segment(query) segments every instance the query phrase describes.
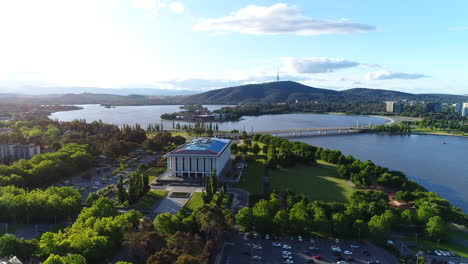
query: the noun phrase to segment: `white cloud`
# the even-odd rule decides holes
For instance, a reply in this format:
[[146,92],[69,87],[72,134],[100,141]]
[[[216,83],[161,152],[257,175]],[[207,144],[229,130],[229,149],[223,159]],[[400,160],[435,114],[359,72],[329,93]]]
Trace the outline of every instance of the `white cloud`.
[[305,58],[301,59],[291,58],[284,58],[283,60],[284,66],[286,71],[290,73],[308,74],[315,73],[325,73],[332,72],[339,69],[349,68],[354,67],[359,65],[359,62],[349,61],[338,58]]
[[348,20],[323,20],[311,18],[304,16],[296,6],[289,6],[283,3],[278,3],[271,6],[263,6],[249,5],[225,17],[203,20],[193,26],[193,30],[198,31],[238,32],[249,34],[279,34],[290,33],[300,35],[344,34],[365,32],[376,29],[372,26],[358,23],[349,22]]
[[165,7],[166,5],[165,3],[159,0],[132,0],[132,3],[134,7],[143,9],[147,12],[144,15],[145,18],[151,18],[155,16],[161,8]]
[[428,77],[430,77],[422,74],[413,73],[393,72],[385,70],[381,70],[379,71],[371,72],[366,74],[366,79],[369,80],[382,80],[401,79],[410,80],[423,78]]
[[175,13],[177,14],[181,14],[183,13],[185,9],[183,4],[179,2],[173,2],[169,4],[169,8]]

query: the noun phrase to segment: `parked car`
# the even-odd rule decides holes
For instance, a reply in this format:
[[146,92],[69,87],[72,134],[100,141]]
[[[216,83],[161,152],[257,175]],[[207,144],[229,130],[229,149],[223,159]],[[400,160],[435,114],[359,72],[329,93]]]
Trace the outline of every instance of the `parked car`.
[[283,247],[283,249],[289,250],[293,248],[289,245],[284,244]]
[[272,246],[275,247],[280,247],[283,245],[281,243],[277,242],[272,242]]
[[320,255],[316,255],[312,258],[315,259],[320,260],[324,258]]
[[255,255],[257,256],[253,256],[252,259],[256,260],[260,260],[263,258],[261,256]]
[[350,251],[344,251],[343,253],[346,255],[352,255],[352,252]]
[[298,236],[298,241],[302,242],[303,240],[302,236]]

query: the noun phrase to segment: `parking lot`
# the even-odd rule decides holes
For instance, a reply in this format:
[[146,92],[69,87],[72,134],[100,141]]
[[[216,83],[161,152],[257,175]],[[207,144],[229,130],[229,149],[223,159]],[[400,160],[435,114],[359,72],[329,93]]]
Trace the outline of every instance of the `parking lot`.
[[[339,263],[368,263],[393,264],[399,263],[389,252],[370,243],[361,243],[341,241],[336,241],[322,238],[316,239],[304,238],[300,241],[295,237],[282,237],[265,239],[265,237],[246,237],[242,233],[237,235],[232,242],[226,245],[223,260],[223,264],[256,263],[266,263],[270,264],[277,263],[286,263],[290,264],[297,263],[335,263],[343,261]],[[332,246],[339,248],[340,252],[332,251]],[[290,246],[292,248],[288,249],[284,245]],[[272,246],[274,242],[277,246]]]

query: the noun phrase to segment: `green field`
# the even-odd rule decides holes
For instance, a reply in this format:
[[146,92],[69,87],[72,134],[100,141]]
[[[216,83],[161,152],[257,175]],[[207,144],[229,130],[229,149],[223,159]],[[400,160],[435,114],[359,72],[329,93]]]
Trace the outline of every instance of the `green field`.
[[265,172],[265,167],[262,163],[258,162],[249,162],[245,172],[244,173],[239,182],[235,187],[238,188],[244,189],[250,192],[250,194],[263,194],[263,179]]
[[297,193],[306,195],[310,200],[335,201],[340,202],[349,202],[351,194],[355,190],[345,180],[337,178],[337,172],[336,167],[322,164],[315,166],[311,166],[299,165],[287,168],[281,168],[269,171],[271,190],[278,190],[280,193],[287,189],[288,189]]
[[156,203],[160,200],[167,195],[168,191],[159,191],[151,190],[140,199],[134,206],[135,207],[141,209],[149,209],[153,208]]

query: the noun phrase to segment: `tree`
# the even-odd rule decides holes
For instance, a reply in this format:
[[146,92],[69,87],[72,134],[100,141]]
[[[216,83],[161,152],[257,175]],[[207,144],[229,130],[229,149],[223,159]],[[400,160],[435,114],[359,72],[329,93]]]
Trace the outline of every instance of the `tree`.
[[121,175],[119,175],[119,179],[117,185],[117,197],[118,201],[122,204],[127,200],[127,194],[125,189],[123,185],[123,176]]
[[85,258],[83,256],[75,254],[70,255],[63,257],[58,255],[52,254],[42,263],[45,264],[85,264],[87,263]]
[[383,215],[376,215],[372,217],[368,223],[369,232],[374,239],[381,242],[385,241],[389,237],[390,233],[391,220],[387,218],[382,214]]
[[445,237],[446,235],[447,229],[445,221],[439,216],[433,216],[435,217],[431,217],[426,225],[426,231],[429,237],[433,238],[434,239],[441,239]]
[[162,249],[162,250],[157,252],[153,255],[148,258],[147,263],[148,264],[174,264],[182,253],[182,252],[175,250],[166,249]]
[[251,152],[255,155],[257,155],[260,151],[261,150],[258,144],[259,143],[254,143],[251,149]]
[[173,221],[173,215],[169,213],[162,213],[157,216],[154,221],[154,225],[156,230],[162,234],[170,234],[175,232],[176,225]]
[[403,222],[408,225],[412,225],[416,224],[417,220],[417,216],[415,212],[413,210],[407,209],[403,211],[400,216]]
[[249,207],[245,207],[241,209],[240,209],[236,215],[236,223],[241,226],[241,227],[243,231],[247,231],[251,230],[252,227],[254,222],[254,217],[252,211],[253,210]]
[[38,245],[37,240],[26,240],[22,238],[18,239],[13,235],[4,235],[0,237],[0,256],[16,256],[21,259],[25,258],[29,258],[38,251]]

